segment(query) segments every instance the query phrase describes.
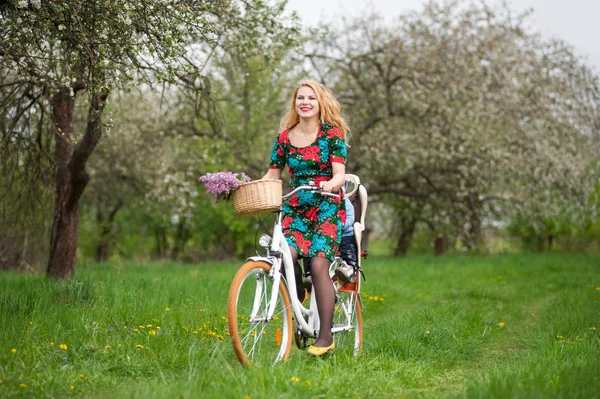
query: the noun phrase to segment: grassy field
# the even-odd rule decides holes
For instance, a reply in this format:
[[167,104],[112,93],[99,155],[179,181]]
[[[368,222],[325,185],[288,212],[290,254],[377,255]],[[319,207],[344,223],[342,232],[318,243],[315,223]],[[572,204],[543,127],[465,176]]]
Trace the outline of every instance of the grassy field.
[[563,254],[511,255],[494,256],[412,257],[401,259],[371,257],[365,263],[367,281],[363,285],[365,342],[363,354],[356,359],[343,350],[322,359],[312,357],[294,347],[288,362],[264,369],[244,369],[237,363],[226,333],[226,300],[230,281],[240,263],[214,263],[198,265],[158,264],[79,264],[75,281],[59,282],[11,273],[0,274],[0,397],[181,398],[285,398],[308,397],[388,398],[600,398],[600,258]]

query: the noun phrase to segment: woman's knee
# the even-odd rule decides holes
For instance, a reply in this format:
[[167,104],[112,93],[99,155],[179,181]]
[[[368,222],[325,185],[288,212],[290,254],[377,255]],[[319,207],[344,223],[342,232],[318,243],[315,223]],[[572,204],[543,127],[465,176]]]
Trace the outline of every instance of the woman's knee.
[[330,265],[330,261],[328,259],[321,257],[313,257],[310,262],[312,271],[313,270],[324,270],[322,269],[328,270]]

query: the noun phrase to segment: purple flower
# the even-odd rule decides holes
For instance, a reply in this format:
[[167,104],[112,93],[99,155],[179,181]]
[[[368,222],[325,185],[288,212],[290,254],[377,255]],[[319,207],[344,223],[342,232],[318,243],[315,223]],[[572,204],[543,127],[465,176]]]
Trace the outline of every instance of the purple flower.
[[199,177],[198,180],[205,184],[206,194],[215,194],[217,203],[221,199],[229,199],[233,190],[234,190],[243,183],[251,181],[251,179],[245,173],[221,172],[217,172],[215,173],[208,173]]

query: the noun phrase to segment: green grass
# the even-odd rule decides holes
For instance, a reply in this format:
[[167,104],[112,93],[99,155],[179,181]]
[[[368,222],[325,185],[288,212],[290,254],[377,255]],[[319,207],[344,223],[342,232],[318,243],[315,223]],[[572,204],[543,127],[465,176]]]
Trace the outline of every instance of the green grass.
[[342,350],[323,359],[313,358],[294,347],[288,362],[268,368],[244,369],[237,363],[226,333],[226,300],[230,282],[239,264],[229,262],[197,265],[157,264],[95,264],[79,265],[76,280],[61,282],[10,273],[0,275],[0,397],[179,398],[213,397],[250,398],[342,397],[355,398],[438,398],[600,398],[600,258],[566,254],[508,255],[491,256],[413,257],[401,259],[371,257],[365,261],[366,282],[363,287],[365,344],[362,356],[355,358]]

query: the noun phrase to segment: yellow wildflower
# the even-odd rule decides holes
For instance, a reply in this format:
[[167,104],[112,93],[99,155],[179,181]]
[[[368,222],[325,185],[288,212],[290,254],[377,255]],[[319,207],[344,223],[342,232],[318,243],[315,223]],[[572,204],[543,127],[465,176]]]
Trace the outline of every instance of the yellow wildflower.
[[293,376],[291,377],[291,381],[295,382],[299,382],[300,381],[299,377]]
[[84,378],[85,380],[85,375],[84,374],[80,374],[78,377],[83,380]]
[[136,347],[138,349],[142,349],[145,347],[143,345],[139,344],[137,344]]
[[310,387],[311,386],[312,386],[311,382],[309,381],[304,382],[306,383],[306,385]]
[[18,386],[22,388],[27,388],[28,387],[27,384],[23,383],[22,383]]
[[504,327],[505,325],[505,323],[501,321],[501,322],[498,323],[499,328],[500,327]]
[[65,344],[60,344],[59,347],[61,350],[67,350],[68,348],[69,347]]
[[149,335],[154,336],[156,335],[156,331],[154,330],[150,330],[149,333]]
[[171,309],[167,307],[166,309],[165,307],[165,311],[168,312],[171,310]]
[[70,385],[69,389],[72,390],[74,390],[75,387],[72,385]]
[[596,329],[596,327],[592,326],[593,327],[589,327],[590,332],[591,331],[595,331]]
[[17,350],[16,348],[12,348],[11,351],[13,354],[16,354]]
[[430,331],[428,330],[424,333],[427,335],[431,334],[430,333]]

